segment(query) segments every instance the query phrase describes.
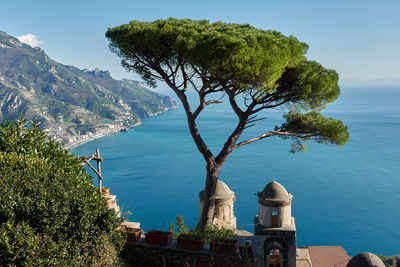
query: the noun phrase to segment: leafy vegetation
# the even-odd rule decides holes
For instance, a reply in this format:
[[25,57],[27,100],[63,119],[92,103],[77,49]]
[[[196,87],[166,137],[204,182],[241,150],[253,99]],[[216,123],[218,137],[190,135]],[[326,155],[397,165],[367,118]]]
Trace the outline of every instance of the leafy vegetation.
[[185,224],[183,216],[178,214],[176,217],[176,222],[175,224],[171,224],[168,226],[168,230],[173,233],[173,238],[175,238],[181,234],[187,234],[189,231],[188,226]]
[[[306,141],[310,139],[322,144],[332,144],[342,146],[349,140],[349,134],[347,131],[347,127],[339,120],[324,117],[319,113],[314,111],[304,114],[297,111],[292,111],[284,115],[286,122],[280,127],[276,126],[274,130],[285,132],[299,132],[295,137],[301,138],[302,141]],[[295,142],[296,147],[292,145],[292,152],[303,151],[305,147],[301,142]]]
[[212,239],[227,240],[232,240],[235,234],[234,230],[223,228],[225,227],[219,227],[215,225],[206,225],[203,231],[199,231],[195,229],[189,230],[188,226],[184,223],[184,217],[181,215],[177,215],[176,219],[176,223],[169,225],[169,231],[173,233],[174,238],[178,237],[180,234],[184,234],[190,238],[196,239],[200,239],[204,237],[206,238],[206,244]]
[[186,235],[186,238],[197,240],[200,240],[204,238],[205,236],[204,232],[199,231],[195,229],[191,229],[193,230],[189,230],[185,235]]
[[204,231],[204,233],[206,237],[206,242],[208,242],[213,239],[216,239],[222,241],[228,241],[232,240],[235,234],[235,232],[231,229],[227,229],[223,227],[219,227],[214,225],[206,225]]
[[400,254],[398,255],[390,256],[376,255],[384,262],[385,266],[392,267],[399,267],[400,265]]
[[99,193],[92,185],[92,179],[79,164],[79,160],[49,138],[39,127],[38,123],[34,122],[29,125],[23,119],[16,122],[8,121],[0,126],[0,204],[0,260],[0,266],[44,265],[49,266],[83,266],[92,265],[113,266],[118,260],[118,255],[124,242],[124,235],[114,230],[120,223],[120,219],[116,216],[114,211],[107,208],[105,201]]

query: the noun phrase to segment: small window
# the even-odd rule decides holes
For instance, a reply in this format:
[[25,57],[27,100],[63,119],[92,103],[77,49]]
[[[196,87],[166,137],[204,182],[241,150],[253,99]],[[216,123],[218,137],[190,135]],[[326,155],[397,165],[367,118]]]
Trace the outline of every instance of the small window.
[[272,210],[271,219],[271,223],[273,227],[275,227],[279,226],[278,211],[276,210]]

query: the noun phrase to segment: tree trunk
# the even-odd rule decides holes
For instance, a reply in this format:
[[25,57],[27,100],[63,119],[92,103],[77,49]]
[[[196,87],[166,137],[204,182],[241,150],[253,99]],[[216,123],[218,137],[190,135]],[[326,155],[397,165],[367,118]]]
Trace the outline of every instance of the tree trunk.
[[[202,209],[200,214],[200,218],[197,226],[197,230],[203,231],[205,226],[205,225],[214,223],[213,222],[215,206],[215,195],[216,187],[220,171],[223,165],[226,161],[231,153],[235,148],[235,143],[243,132],[245,124],[247,117],[243,120],[240,120],[237,127],[225,143],[223,148],[219,154],[216,158],[207,157],[207,155],[203,154],[205,159],[206,159],[207,165],[206,167],[207,171],[206,183]],[[196,136],[193,136],[193,139],[196,140]]]
[[203,204],[199,221],[197,226],[197,230],[203,231],[205,226],[208,224],[212,224],[214,216],[215,204],[215,194],[219,173],[221,169],[222,165],[214,166],[207,165],[207,173],[204,197]]
[[219,174],[222,167],[232,151],[235,149],[235,143],[243,132],[248,118],[251,113],[247,112],[246,113],[240,112],[234,99],[229,99],[232,106],[236,107],[235,112],[237,112],[239,119],[238,125],[225,143],[224,146],[216,158],[207,146],[199,133],[196,123],[196,119],[199,114],[207,104],[205,102],[205,97],[206,93],[201,88],[202,94],[199,91],[200,103],[195,112],[193,113],[184,91],[178,89],[175,84],[171,82],[166,74],[159,72],[164,78],[167,83],[174,91],[182,103],[187,117],[187,121],[190,133],[199,151],[203,156],[207,164],[206,167],[207,173],[205,191],[202,209],[200,213],[200,218],[197,226],[197,230],[203,231],[205,226],[213,223],[215,204],[215,192]]

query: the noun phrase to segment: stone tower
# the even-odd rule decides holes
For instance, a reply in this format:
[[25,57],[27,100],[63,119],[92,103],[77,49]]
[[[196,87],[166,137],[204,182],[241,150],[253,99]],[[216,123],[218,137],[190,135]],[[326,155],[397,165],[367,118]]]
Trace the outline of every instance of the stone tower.
[[262,192],[258,193],[259,214],[254,217],[255,224],[255,235],[264,238],[264,260],[265,266],[278,267],[296,267],[296,231],[294,218],[291,215],[291,202],[293,197],[282,185],[275,181],[273,181],[266,185]]
[[[229,229],[236,230],[236,218],[234,214],[233,206],[234,208],[235,195],[225,183],[219,180],[218,179],[216,187],[215,206],[214,218],[213,221],[213,225],[215,225]],[[199,193],[200,203],[200,214],[203,206],[205,192],[204,190]]]

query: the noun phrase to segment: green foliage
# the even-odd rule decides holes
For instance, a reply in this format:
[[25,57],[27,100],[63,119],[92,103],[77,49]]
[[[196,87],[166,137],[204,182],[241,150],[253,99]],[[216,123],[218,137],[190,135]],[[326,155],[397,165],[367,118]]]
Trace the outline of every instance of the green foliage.
[[[342,145],[348,141],[349,135],[346,128],[340,121],[323,117],[319,112],[329,103],[337,99],[340,94],[338,83],[339,76],[336,71],[327,69],[317,62],[308,60],[305,55],[308,48],[307,44],[300,42],[293,36],[287,37],[276,31],[258,29],[249,25],[231,24],[219,22],[211,23],[206,20],[175,19],[170,18],[165,20],[158,20],[151,22],[134,21],[113,28],[109,28],[106,35],[110,42],[110,49],[122,58],[122,65],[129,70],[136,71],[150,86],[155,86],[156,79],[164,81],[172,88],[179,89],[184,93],[187,89],[187,84],[194,86],[201,80],[203,91],[197,89],[202,96],[217,92],[224,92],[228,95],[237,97],[242,94],[248,109],[244,111],[236,107],[236,112],[241,120],[253,121],[249,118],[261,110],[278,107],[291,108],[296,107],[308,113],[304,114],[290,112],[285,116],[287,123],[282,126],[283,130],[290,131],[292,137],[300,140],[292,146],[292,151],[305,151],[305,146],[300,142],[315,138],[316,142]],[[183,78],[185,82],[180,85],[176,80]],[[240,125],[236,132],[241,132]],[[246,103],[250,99],[250,103]]]
[[235,234],[235,232],[231,229],[227,229],[223,227],[219,227],[215,225],[206,225],[204,229],[204,233],[206,237],[206,242],[208,242],[213,239],[215,239],[227,241],[232,240]]
[[0,127],[0,204],[0,261],[0,265],[4,266],[41,265],[71,266],[94,265],[113,266],[118,259],[118,253],[122,247],[124,240],[122,234],[113,230],[120,224],[120,219],[116,217],[115,212],[107,208],[104,200],[98,192],[91,184],[91,177],[80,167],[78,159],[60,147],[58,143],[51,141],[34,122],[29,128],[24,121],[13,122],[7,122]]
[[185,224],[183,216],[178,214],[176,217],[176,223],[174,224],[169,225],[168,230],[173,233],[173,238],[175,238],[181,234],[187,234],[189,230],[188,231],[188,226]]
[[377,254],[378,257],[382,260],[385,265],[385,266],[392,267],[396,267],[400,266],[400,254],[398,255],[390,256],[386,256]]
[[277,80],[278,87],[276,91],[285,102],[290,102],[298,104],[302,109],[321,109],[325,107],[325,105],[337,99],[340,94],[340,89],[338,85],[338,81],[339,77],[336,71],[332,70],[326,69],[320,64],[314,61],[308,61],[304,60],[295,66],[287,68],[278,81]]
[[169,225],[168,230],[173,233],[173,237],[176,238],[181,234],[185,234],[188,237],[192,239],[201,239],[205,236],[207,244],[211,239],[228,240],[232,240],[235,233],[233,230],[222,227],[221,228],[217,226],[213,225],[206,225],[203,231],[199,231],[194,229],[190,230],[188,228],[184,221],[184,217],[181,215],[176,215],[176,223]]
[[[327,118],[323,116],[319,113],[315,111],[310,112],[305,114],[302,114],[296,111],[292,111],[284,115],[286,122],[281,127],[282,131],[287,131],[292,133],[299,137],[304,141],[312,139],[319,143],[327,143],[334,144],[340,146],[344,145],[349,139],[349,134],[347,130],[347,126],[343,125],[342,121],[331,118]],[[305,148],[298,142],[294,145],[300,149]]]
[[326,69],[316,61],[308,61],[305,56],[308,48],[307,44],[300,42],[293,36],[287,37],[276,31],[258,29],[249,25],[227,24],[220,22],[210,23],[205,20],[197,21],[186,19],[172,19],[150,22],[132,21],[127,24],[108,29],[106,36],[110,41],[110,48],[122,58],[125,67],[138,73],[151,85],[155,86],[155,80],[152,74],[153,69],[157,71],[157,64],[147,64],[149,58],[154,62],[160,63],[160,67],[167,65],[175,67],[181,65],[187,69],[198,68],[208,80],[217,84],[228,85],[234,88],[239,88],[243,92],[251,88],[256,88],[261,92],[267,93],[278,92],[281,98],[293,102],[300,102],[304,107],[317,108],[335,100],[341,94],[338,85],[338,75],[335,71]]
[[[70,154],[57,143],[46,135],[43,130],[40,129],[40,122],[34,120],[29,127],[27,121],[23,119],[20,119],[14,122],[6,121],[0,127],[0,151],[5,152],[14,152],[18,154],[27,154],[39,157],[44,159],[48,162],[52,162],[57,167],[75,172],[75,174],[83,176],[85,172],[79,165],[79,159]],[[85,177],[90,180],[90,175]]]
[[205,233],[194,229],[192,229],[187,232],[186,236],[191,239],[200,240],[204,238],[205,237]]
[[206,71],[210,80],[227,81],[233,82],[235,87],[246,90],[250,87],[261,87],[265,90],[273,89],[275,83],[280,77],[287,67],[294,66],[304,59],[304,55],[308,48],[306,44],[298,41],[295,37],[286,37],[277,31],[257,29],[249,25],[229,24],[220,22],[210,23],[206,20],[197,21],[188,19],[177,19],[172,18],[165,20],[159,20],[152,22],[131,21],[130,23],[107,29],[106,37],[111,41],[110,48],[124,59],[122,63],[127,69],[137,72],[150,85],[155,86],[155,80],[151,73],[153,67],[146,62],[145,58],[160,62],[163,67],[168,64],[175,66],[185,61],[185,66],[193,65]]

